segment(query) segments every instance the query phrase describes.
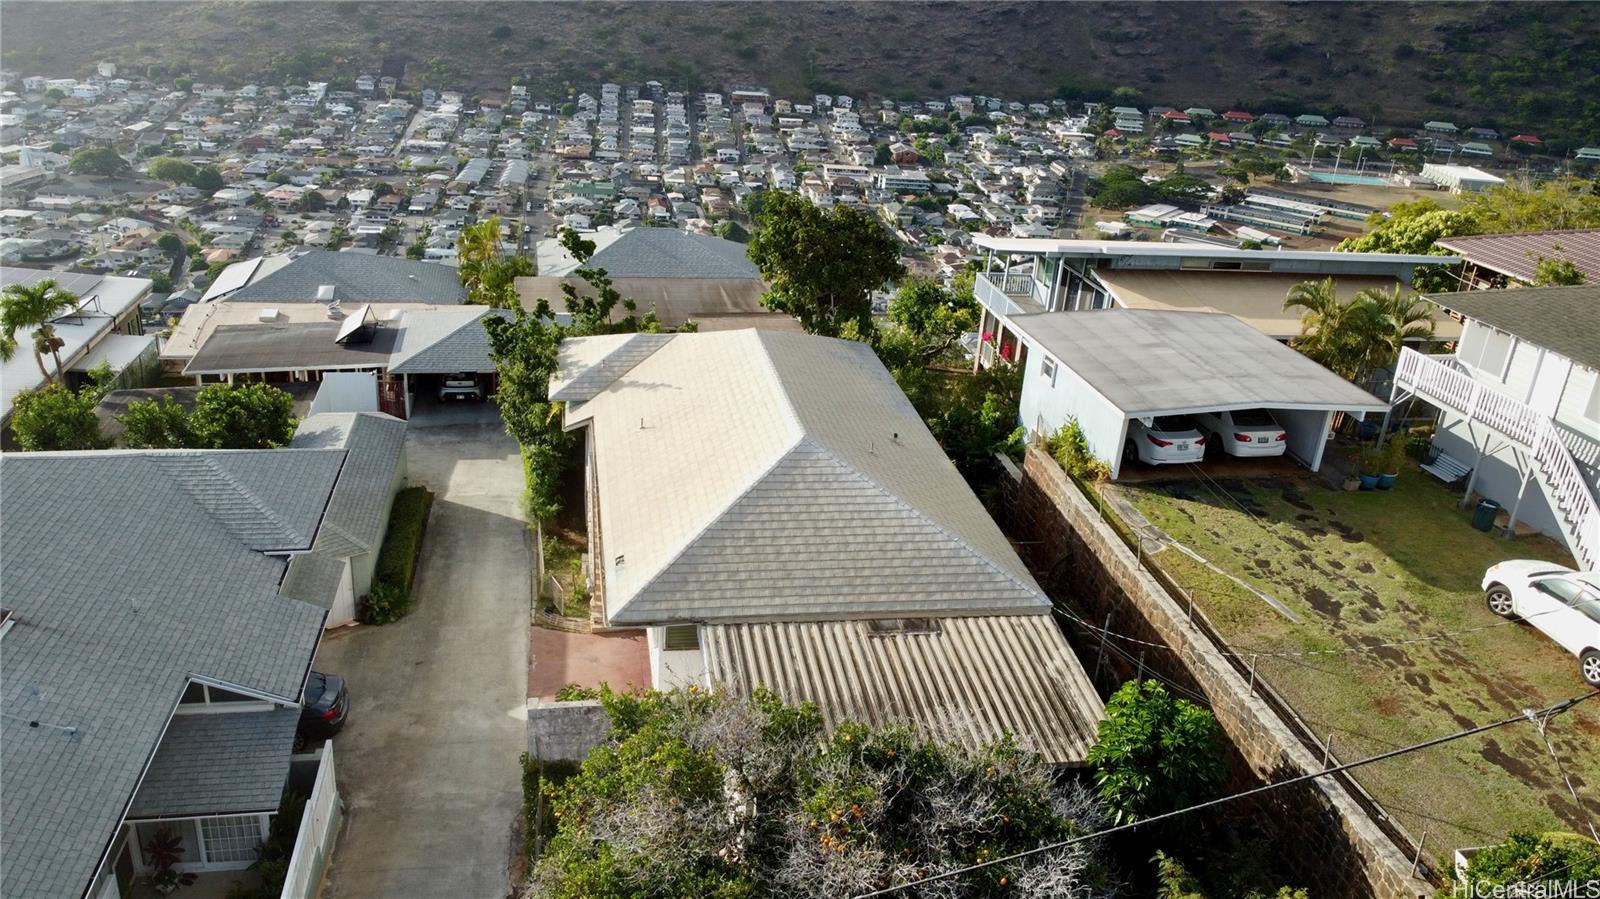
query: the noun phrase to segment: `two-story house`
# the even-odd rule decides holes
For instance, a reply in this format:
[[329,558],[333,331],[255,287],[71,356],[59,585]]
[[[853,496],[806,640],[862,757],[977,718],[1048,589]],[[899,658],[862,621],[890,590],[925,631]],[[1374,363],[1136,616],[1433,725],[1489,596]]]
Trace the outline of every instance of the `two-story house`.
[[1453,355],[1426,355],[1406,349],[1396,372],[1393,399],[1397,405],[1416,398],[1439,409],[1438,427],[1432,443],[1438,454],[1428,467],[1442,478],[1465,481],[1464,502],[1477,493],[1509,510],[1508,533],[1521,521],[1565,542],[1582,568],[1593,569],[1600,561],[1600,515],[1595,498],[1600,489],[1600,286],[1467,291],[1434,295],[1426,298],[1463,321],[1462,333]]

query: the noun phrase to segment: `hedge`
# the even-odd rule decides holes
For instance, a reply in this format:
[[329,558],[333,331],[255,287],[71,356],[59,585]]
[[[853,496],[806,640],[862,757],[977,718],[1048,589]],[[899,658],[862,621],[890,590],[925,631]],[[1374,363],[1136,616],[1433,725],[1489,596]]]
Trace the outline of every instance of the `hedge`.
[[400,491],[396,496],[391,510],[387,532],[380,550],[374,573],[372,589],[362,617],[366,623],[380,624],[399,619],[409,610],[410,592],[434,494],[422,487],[410,487]]

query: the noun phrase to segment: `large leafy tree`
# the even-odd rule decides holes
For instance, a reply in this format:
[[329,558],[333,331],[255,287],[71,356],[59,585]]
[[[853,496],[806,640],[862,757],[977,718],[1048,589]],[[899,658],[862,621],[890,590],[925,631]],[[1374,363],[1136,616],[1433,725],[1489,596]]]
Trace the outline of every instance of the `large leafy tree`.
[[[827,735],[815,705],[789,706],[763,692],[748,700],[723,692],[690,691],[629,696],[601,694],[614,728],[608,741],[590,753],[578,773],[559,785],[543,782],[540,791],[549,798],[555,832],[532,873],[530,896],[546,899],[628,895],[640,899],[851,896],[1091,831],[1101,822],[1093,795],[1008,739],[976,749],[943,741],[937,722],[920,732],[908,726],[870,728],[846,722]],[[932,895],[991,897],[1101,896],[1108,892],[1091,843],[1080,843],[953,878]]]
[[103,437],[95,410],[103,391],[93,383],[75,391],[57,383],[50,383],[39,389],[21,392],[14,398],[10,425],[18,447],[25,451],[56,451],[101,449],[109,446],[109,441]]
[[1214,716],[1204,708],[1171,695],[1156,681],[1130,681],[1118,689],[1106,704],[1106,718],[1101,722],[1097,742],[1088,755],[1102,799],[1112,819],[1120,823],[1144,819],[1216,797],[1226,772],[1222,754],[1222,731]]
[[213,384],[200,391],[189,420],[195,443],[202,447],[225,449],[263,449],[286,446],[293,437],[296,425],[293,399],[287,392],[262,382],[240,385]]
[[74,154],[69,164],[70,170],[74,173],[109,177],[128,171],[131,165],[111,147],[98,146],[83,149]]
[[904,275],[896,239],[875,219],[857,209],[838,205],[825,212],[800,195],[773,191],[765,198],[757,223],[759,227],[748,246],[748,253],[770,286],[763,300],[769,309],[794,315],[809,333],[838,337],[849,323],[862,335],[872,330],[870,292]]
[[221,173],[215,166],[207,166],[199,167],[188,182],[194,187],[209,194],[221,189],[226,184]]
[[187,184],[193,181],[198,170],[192,163],[173,157],[164,156],[151,159],[148,169],[150,177],[173,184]]
[[501,218],[492,216],[483,221],[463,228],[457,242],[459,277],[469,296],[469,302],[496,307],[507,308],[517,305],[515,279],[520,276],[530,276],[536,273],[533,259],[519,255],[506,256],[501,241]]
[[[31,331],[32,347],[36,363],[47,383],[53,383],[59,377],[62,367],[60,354],[65,342],[57,335],[52,322],[64,312],[76,306],[80,299],[77,295],[58,286],[54,279],[43,279],[31,285],[16,283],[6,286],[0,297],[0,360],[10,361],[18,346],[17,331]],[[45,367],[43,360],[45,353],[54,358],[54,374]]]
[[1463,212],[1473,218],[1482,233],[1521,233],[1552,230],[1564,230],[1600,227],[1600,198],[1594,183],[1572,178],[1557,178],[1533,188],[1510,184],[1496,187],[1471,196],[1463,206]]

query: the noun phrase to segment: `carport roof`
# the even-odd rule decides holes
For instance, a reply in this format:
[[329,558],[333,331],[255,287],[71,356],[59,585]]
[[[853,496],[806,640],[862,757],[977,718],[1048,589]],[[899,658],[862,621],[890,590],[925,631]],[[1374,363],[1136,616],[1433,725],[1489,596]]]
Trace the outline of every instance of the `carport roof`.
[[1082,378],[1094,391],[1129,417],[1258,407],[1378,412],[1389,408],[1386,403],[1229,314],[1115,309],[1094,312],[1048,313],[1011,317],[1011,321],[1030,341]]

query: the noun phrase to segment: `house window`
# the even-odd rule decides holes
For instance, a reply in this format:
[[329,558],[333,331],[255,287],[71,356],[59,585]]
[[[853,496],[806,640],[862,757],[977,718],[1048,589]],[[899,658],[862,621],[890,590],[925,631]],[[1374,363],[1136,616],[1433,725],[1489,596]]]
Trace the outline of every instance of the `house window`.
[[668,651],[694,651],[700,649],[700,643],[698,625],[671,625],[666,627],[663,640],[663,648]]
[[262,840],[260,817],[252,815],[200,819],[200,825],[206,860],[210,863],[243,862],[257,861],[259,847]]
[[1056,364],[1054,360],[1047,356],[1043,356],[1040,369],[1042,377],[1046,378],[1051,386],[1054,387],[1056,383]]

